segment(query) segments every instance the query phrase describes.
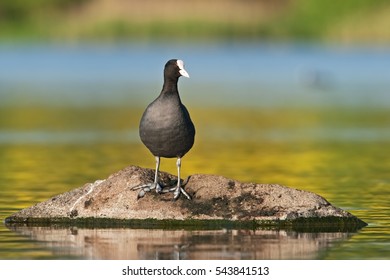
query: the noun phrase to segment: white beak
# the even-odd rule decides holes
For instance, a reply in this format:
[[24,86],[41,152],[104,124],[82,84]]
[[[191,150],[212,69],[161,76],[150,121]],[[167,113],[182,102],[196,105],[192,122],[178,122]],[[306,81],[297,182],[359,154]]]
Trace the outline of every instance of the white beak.
[[180,69],[179,72],[182,76],[189,78],[189,74],[187,72],[184,68],[184,62],[181,60],[177,60],[177,65],[179,68]]
[[179,73],[183,76],[189,78],[189,75],[185,69],[184,68],[180,70]]

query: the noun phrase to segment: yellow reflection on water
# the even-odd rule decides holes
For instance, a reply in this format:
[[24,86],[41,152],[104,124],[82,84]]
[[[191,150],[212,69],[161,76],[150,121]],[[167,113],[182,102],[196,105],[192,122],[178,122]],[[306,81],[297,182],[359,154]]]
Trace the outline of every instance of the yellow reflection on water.
[[[197,129],[195,146],[183,159],[182,177],[197,173],[218,174],[244,181],[284,184],[319,192],[328,197],[332,197],[333,189],[324,188],[324,184],[328,186],[350,181],[358,174],[378,180],[386,187],[389,183],[382,151],[390,139],[358,139],[360,131],[364,134],[361,115],[368,116],[366,111],[342,111],[322,109],[269,109],[195,108],[190,110]],[[138,138],[138,124],[142,109],[134,108],[2,108],[0,130],[5,140],[0,144],[1,176],[13,185],[24,185],[22,191],[32,186],[51,192],[57,193],[92,180],[106,177],[111,173],[128,165],[138,165],[154,168],[154,159]],[[389,115],[382,111],[377,111],[364,121],[366,128],[376,128],[380,137],[389,122]],[[176,174],[175,159],[163,159],[161,169]],[[382,158],[383,162],[379,164],[372,157]],[[351,135],[345,134],[347,129]]]

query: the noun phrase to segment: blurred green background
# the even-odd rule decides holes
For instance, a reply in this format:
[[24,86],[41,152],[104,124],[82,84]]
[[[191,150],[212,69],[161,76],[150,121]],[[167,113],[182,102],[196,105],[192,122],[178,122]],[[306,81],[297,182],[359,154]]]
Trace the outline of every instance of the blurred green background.
[[125,40],[131,38],[150,40],[168,37],[193,40],[202,39],[210,40],[230,39],[314,40],[348,42],[388,42],[390,38],[390,2],[385,0],[345,0],[341,1],[311,0],[219,0],[212,1],[202,0],[179,1],[169,0],[165,1],[147,0],[143,1],[131,0],[2,0],[0,4],[0,38],[4,40],[22,40],[26,39],[41,40],[77,41],[82,40]]

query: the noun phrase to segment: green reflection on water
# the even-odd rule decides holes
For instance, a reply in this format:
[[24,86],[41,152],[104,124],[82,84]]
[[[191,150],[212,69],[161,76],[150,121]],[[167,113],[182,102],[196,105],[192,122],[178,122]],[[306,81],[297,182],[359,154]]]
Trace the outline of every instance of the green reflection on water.
[[[390,113],[386,109],[380,110],[367,108],[347,109],[312,108],[308,109],[202,108],[189,108],[197,129],[196,142],[193,148],[183,159],[182,177],[197,173],[217,174],[243,181],[252,181],[262,183],[279,183],[315,192],[325,197],[332,203],[351,212],[371,225],[355,235],[351,239],[331,248],[321,258],[388,258],[390,251],[389,225],[390,205],[389,201],[390,183],[388,152],[390,141]],[[137,128],[142,108],[81,108],[9,107],[0,109],[0,206],[1,219],[22,208],[95,180],[105,178],[110,174],[128,165],[137,165],[154,168],[154,159],[138,139]],[[27,258],[46,258],[48,253],[43,250],[34,251],[35,245],[26,245],[1,226],[1,242],[0,258],[14,258],[21,255]],[[164,159],[161,166],[162,170],[175,173],[175,159]]]

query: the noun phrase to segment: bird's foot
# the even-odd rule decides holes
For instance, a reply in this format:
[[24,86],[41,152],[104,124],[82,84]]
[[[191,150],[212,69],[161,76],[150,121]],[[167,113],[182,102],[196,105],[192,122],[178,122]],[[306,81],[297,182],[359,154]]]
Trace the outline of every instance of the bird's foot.
[[187,184],[187,181],[188,183],[190,177],[188,177],[181,185],[169,188],[168,187],[164,188],[158,183],[150,183],[142,185],[132,187],[131,190],[140,190],[138,194],[137,199],[139,199],[145,196],[146,192],[149,192],[155,189],[157,193],[161,194],[162,193],[166,193],[173,192],[174,194],[173,200],[177,200],[179,198],[182,193],[188,200],[192,199],[190,195],[184,190],[182,186]]
[[150,191],[155,189],[157,193],[162,193],[163,191],[163,189],[160,184],[154,182],[152,183],[146,184],[138,186],[132,187],[131,190],[140,190],[138,194],[137,199],[139,199],[145,196],[146,192],[150,192]]
[[177,200],[179,198],[180,194],[182,194],[189,200],[191,200],[191,196],[181,187],[177,188],[176,188],[172,191],[174,191],[174,200]]
[[180,196],[180,194],[183,194],[188,200],[192,200],[191,196],[184,190],[183,186],[185,186],[188,182],[190,178],[190,175],[183,183],[177,186],[173,187],[166,191],[164,192],[173,192],[174,194],[174,200],[177,200]]
[[192,200],[191,196],[181,187],[180,188],[176,187],[171,187],[173,188],[167,188],[163,189],[160,193],[169,193],[173,192],[174,194],[174,195],[173,199],[176,200],[180,197],[180,194],[183,194],[188,200]]
[[188,176],[180,185],[178,182],[178,186],[175,187],[170,189],[170,191],[174,192],[174,200],[177,200],[179,198],[180,194],[183,194],[188,200],[192,200],[191,196],[184,190],[183,186],[187,185],[191,177],[192,176]]

